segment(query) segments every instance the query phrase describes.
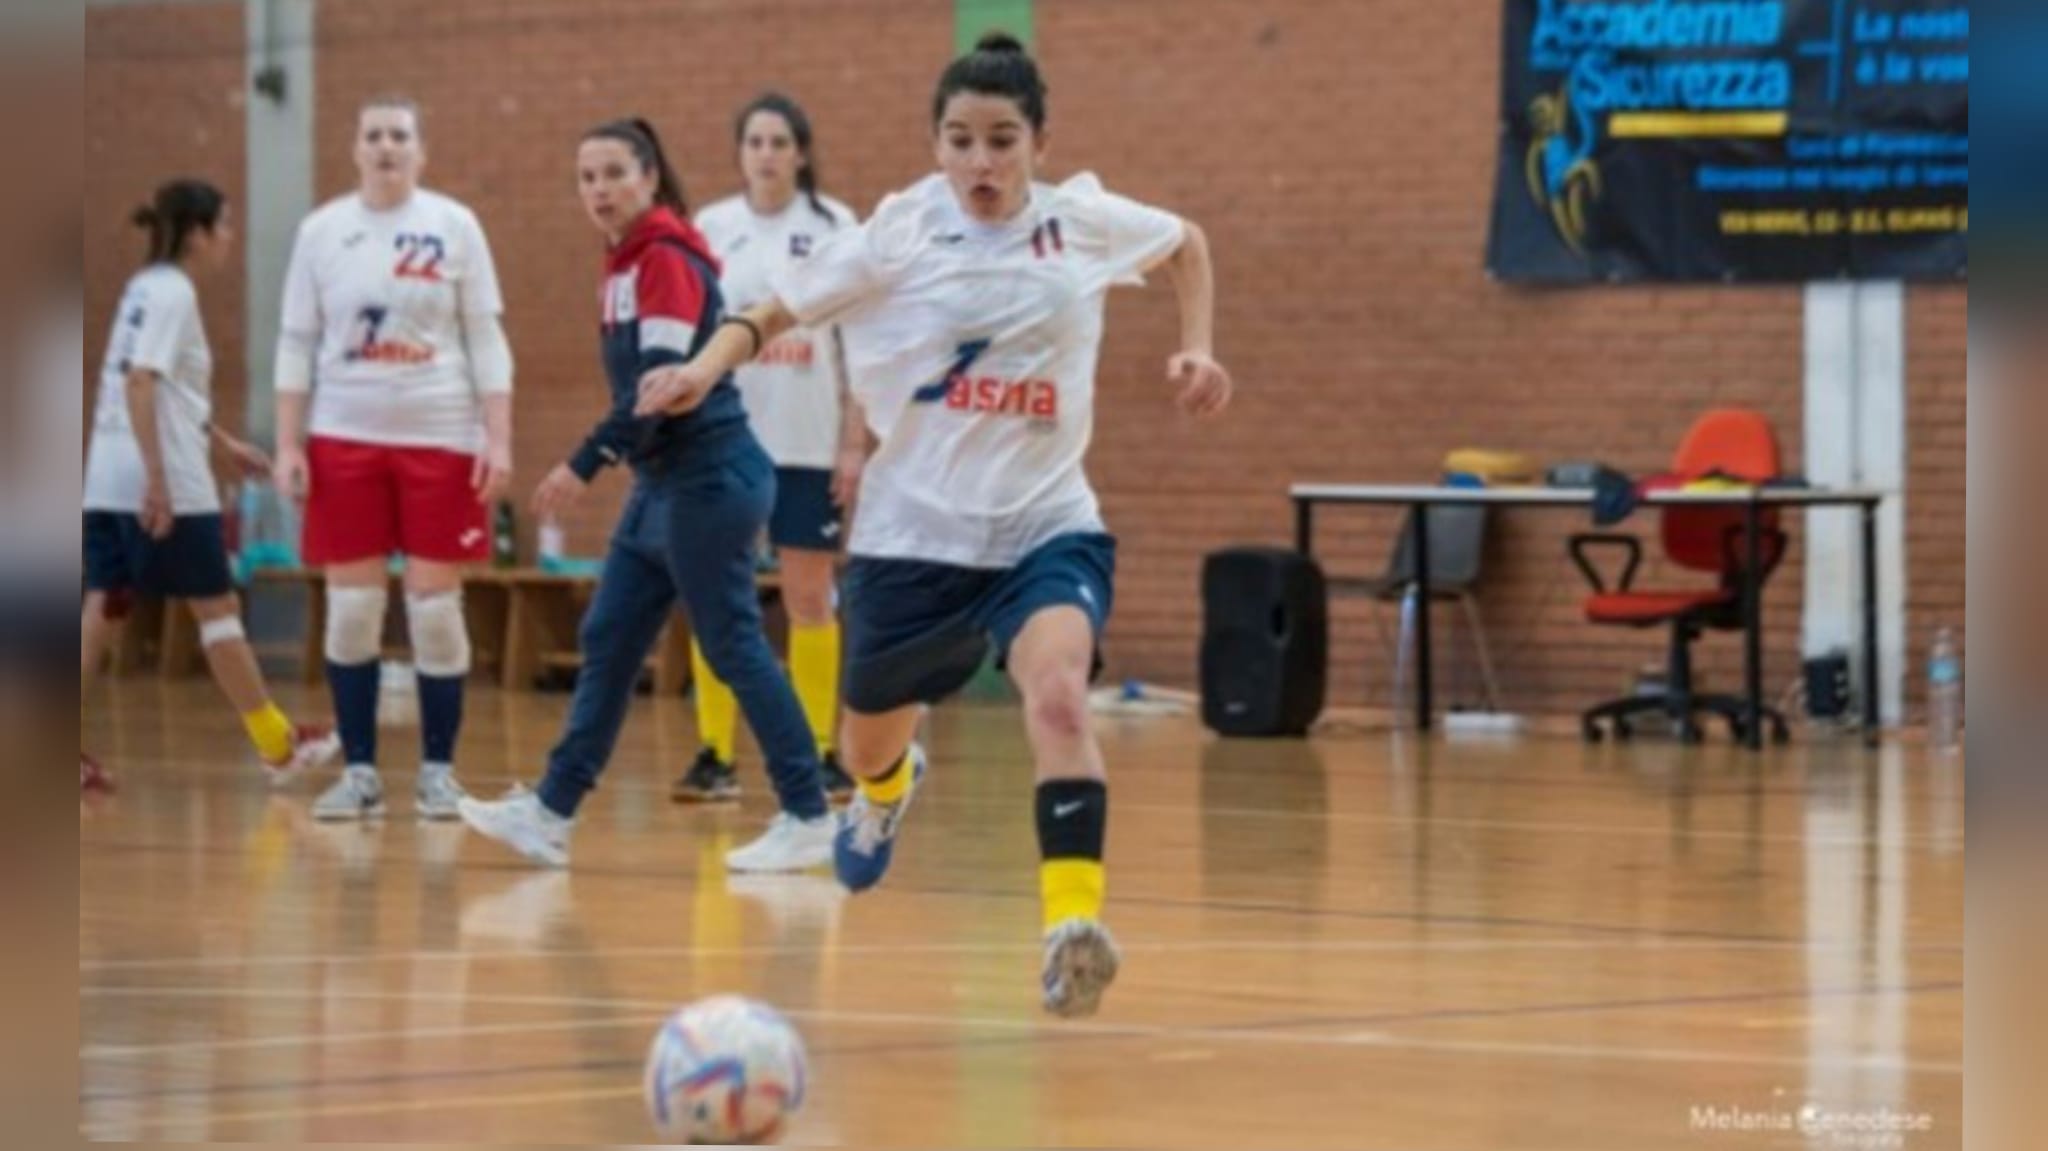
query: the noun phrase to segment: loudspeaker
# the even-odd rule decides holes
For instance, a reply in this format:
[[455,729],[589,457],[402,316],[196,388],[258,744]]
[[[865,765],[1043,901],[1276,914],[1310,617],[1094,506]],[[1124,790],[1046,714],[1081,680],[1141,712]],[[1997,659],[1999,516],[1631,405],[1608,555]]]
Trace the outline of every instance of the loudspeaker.
[[1324,709],[1328,666],[1328,596],[1323,572],[1313,560],[1288,549],[1242,548],[1215,553],[1206,560],[1203,576],[1205,620],[1201,657],[1203,719],[1208,728],[1224,736],[1270,737],[1304,735]]

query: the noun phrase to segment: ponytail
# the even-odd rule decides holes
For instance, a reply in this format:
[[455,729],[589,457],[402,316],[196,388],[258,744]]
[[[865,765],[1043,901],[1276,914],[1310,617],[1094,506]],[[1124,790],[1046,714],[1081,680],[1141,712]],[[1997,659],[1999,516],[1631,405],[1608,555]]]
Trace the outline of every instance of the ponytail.
[[196,180],[177,180],[159,186],[150,204],[138,207],[131,215],[131,224],[149,234],[148,263],[175,262],[184,256],[192,232],[202,229],[212,231],[219,223],[226,204],[225,194],[211,184]]

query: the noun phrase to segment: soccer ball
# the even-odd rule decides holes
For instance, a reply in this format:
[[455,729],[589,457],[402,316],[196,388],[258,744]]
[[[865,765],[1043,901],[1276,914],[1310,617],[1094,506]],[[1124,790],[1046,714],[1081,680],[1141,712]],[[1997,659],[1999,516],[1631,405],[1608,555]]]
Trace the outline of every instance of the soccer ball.
[[775,1142],[805,1102],[808,1059],[800,1035],[782,1015],[763,1004],[736,997],[720,997],[686,1007],[668,1020],[654,1039],[645,1070],[645,1099],[655,1130],[664,1142],[674,1144],[749,1145]]

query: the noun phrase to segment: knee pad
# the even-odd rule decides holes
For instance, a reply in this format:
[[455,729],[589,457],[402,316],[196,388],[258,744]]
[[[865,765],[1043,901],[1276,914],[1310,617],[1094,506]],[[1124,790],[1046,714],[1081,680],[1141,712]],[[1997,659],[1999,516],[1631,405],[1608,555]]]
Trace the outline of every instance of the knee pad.
[[472,653],[463,610],[463,596],[459,591],[423,596],[407,596],[408,619],[415,665],[420,674],[439,679],[462,678],[471,670]]
[[330,587],[327,594],[328,612],[325,645],[327,659],[337,665],[347,667],[377,662],[381,656],[388,593],[384,587],[368,588]]
[[203,648],[210,648],[219,645],[244,641],[247,637],[240,619],[231,615],[203,623],[199,627],[199,638]]

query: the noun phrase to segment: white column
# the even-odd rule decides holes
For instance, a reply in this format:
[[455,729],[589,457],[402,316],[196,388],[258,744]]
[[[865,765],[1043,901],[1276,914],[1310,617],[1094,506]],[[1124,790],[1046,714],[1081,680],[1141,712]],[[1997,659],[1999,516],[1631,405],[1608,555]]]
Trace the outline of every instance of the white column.
[[[1868,486],[1899,494],[1885,506],[1879,524],[1880,652],[1883,670],[1879,706],[1887,724],[1900,720],[1905,653],[1905,490],[1906,486],[1904,292],[1898,283],[1829,283],[1811,285],[1806,292],[1805,405],[1805,472],[1815,484],[1833,487]],[[1809,657],[1839,648],[1860,652],[1862,599],[1860,525],[1854,514],[1818,510],[1808,515],[1808,545],[1803,647]]]
[[313,156],[315,0],[245,0],[248,49],[246,117],[247,164],[244,218],[246,281],[245,349],[248,374],[247,428],[251,436],[267,444],[274,433],[274,395],[271,382],[284,276],[297,226],[313,205]]

